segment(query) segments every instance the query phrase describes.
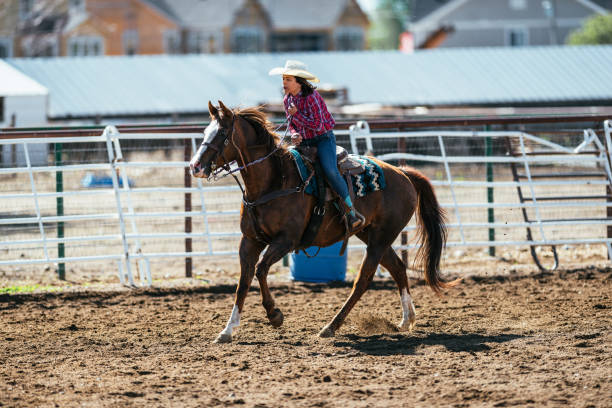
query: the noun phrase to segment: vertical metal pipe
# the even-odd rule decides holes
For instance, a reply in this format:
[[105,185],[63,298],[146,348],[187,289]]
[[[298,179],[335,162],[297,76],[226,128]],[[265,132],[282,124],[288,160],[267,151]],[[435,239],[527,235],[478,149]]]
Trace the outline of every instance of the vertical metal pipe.
[[455,190],[453,183],[453,179],[450,168],[446,153],[445,147],[441,133],[438,136],[438,141],[441,155],[444,161],[444,166],[447,178],[453,201],[453,205],[456,218],[459,225],[459,230],[462,244],[466,243],[464,228],[462,222]]
[[[605,141],[606,158],[608,165],[608,167],[612,168],[612,159],[611,155],[612,143],[611,137],[612,129],[612,124],[609,120],[605,120],[603,125],[604,129]],[[608,219],[612,219],[612,208],[608,205],[612,200],[612,189],[611,187],[612,179],[609,179],[606,188],[606,215]],[[608,224],[607,229],[607,235],[606,235],[608,239],[612,238],[612,226]],[[612,257],[610,250],[610,243],[608,243],[608,258],[611,259]],[[610,177],[609,173],[607,177]]]
[[[493,163],[487,161],[486,166],[486,172],[487,182],[491,184],[494,180],[493,171]],[[487,157],[492,157],[492,138],[488,136],[485,139],[485,153]],[[488,186],[487,189],[487,202],[491,205],[494,201],[494,190],[492,186]],[[494,208],[490,207],[488,209],[488,223],[493,224],[495,221]],[[495,228],[488,228],[488,236],[490,243],[495,241]],[[489,256],[495,256],[495,246],[489,246]],[[485,125],[485,131],[490,131],[490,125]]]
[[107,152],[109,160],[110,170],[119,221],[119,225],[122,243],[123,245],[123,259],[127,270],[128,284],[131,286],[135,286],[131,269],[129,245],[127,240],[123,209],[121,201],[119,185],[117,173],[116,158],[113,146],[112,136],[120,134],[115,127],[108,125],[103,132],[102,137],[106,139]]
[[[55,143],[55,166],[63,166],[62,155],[63,148],[62,143]],[[63,171],[56,171],[56,193],[63,193]],[[56,213],[58,217],[64,215],[63,197],[59,195],[56,198]],[[57,221],[57,235],[58,239],[64,238],[64,221]],[[65,280],[65,264],[61,261],[58,265],[58,278],[61,280]],[[64,258],[65,256],[64,242],[58,242],[58,258]]]
[[[197,178],[196,180],[197,186],[199,193],[201,205],[201,212],[203,216],[204,225],[208,247],[208,252],[211,256],[213,253],[212,239],[210,233],[210,226],[208,222],[208,218],[207,213],[206,206],[204,198],[202,178]],[[191,137],[191,143],[192,151],[195,152],[197,151],[195,142],[195,138]]]
[[[124,161],[120,140],[118,137],[111,140],[115,150],[115,162],[117,170],[121,179],[122,187],[121,192],[125,192],[127,196],[128,213],[130,216],[130,223],[135,239],[135,253],[142,255],[143,253],[136,221],[134,205],[132,201],[131,188],[126,168],[121,171],[121,166]],[[137,266],[141,283],[144,284],[146,279],[148,285],[151,286],[152,282],[149,260],[146,256],[143,258],[139,258],[137,262]]]
[[43,243],[43,249],[44,255],[47,261],[49,261],[49,257],[47,244],[47,240],[41,213],[37,190],[35,184],[29,152],[28,143],[24,139],[23,145],[26,162],[27,167],[30,180],[32,193],[34,201],[35,209],[38,222],[39,230]]
[[[191,158],[191,139],[184,139],[184,161],[189,162]],[[192,201],[191,192],[185,192],[184,205],[186,214],[192,212]],[[189,278],[192,277],[192,257],[185,257],[185,276]],[[184,172],[184,184],[185,188],[191,188],[191,179],[189,167],[185,165]],[[192,220],[191,216],[185,216],[185,234],[191,234],[192,230]],[[192,253],[192,238],[188,235],[185,239],[185,253]]]

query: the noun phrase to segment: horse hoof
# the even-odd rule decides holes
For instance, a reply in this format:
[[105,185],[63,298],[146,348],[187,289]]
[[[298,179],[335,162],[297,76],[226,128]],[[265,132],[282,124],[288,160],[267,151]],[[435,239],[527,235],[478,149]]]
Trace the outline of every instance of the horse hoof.
[[333,330],[328,326],[326,326],[319,332],[318,336],[322,338],[325,338],[334,337],[335,334]]
[[277,308],[278,309],[274,309],[274,311],[272,315],[268,316],[270,322],[273,327],[277,328],[281,326],[282,326],[284,320],[284,316],[282,312]]
[[402,321],[398,326],[398,330],[401,332],[412,332],[416,323],[416,320],[411,320],[407,322],[404,322],[402,319]]
[[232,335],[230,334],[222,333],[217,336],[217,337],[214,341],[214,343],[230,343],[232,340]]

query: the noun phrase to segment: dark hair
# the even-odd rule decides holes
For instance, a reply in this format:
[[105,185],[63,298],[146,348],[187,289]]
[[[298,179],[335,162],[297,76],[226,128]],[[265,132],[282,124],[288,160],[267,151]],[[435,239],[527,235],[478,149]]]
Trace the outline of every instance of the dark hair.
[[300,84],[301,86],[301,91],[303,96],[306,97],[312,94],[316,88],[310,83],[305,79],[301,77],[295,76],[296,82]]

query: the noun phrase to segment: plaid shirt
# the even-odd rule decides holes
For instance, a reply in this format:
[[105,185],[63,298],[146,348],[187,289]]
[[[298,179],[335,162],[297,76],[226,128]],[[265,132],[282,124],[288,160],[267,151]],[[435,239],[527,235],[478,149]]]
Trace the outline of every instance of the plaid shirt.
[[287,117],[289,117],[288,109],[292,103],[297,107],[297,111],[293,116],[289,126],[291,134],[297,133],[301,135],[303,139],[311,139],[334,128],[335,122],[320,94],[315,89],[312,94],[306,97],[302,96],[301,92],[295,96],[288,94],[284,96],[284,106]]

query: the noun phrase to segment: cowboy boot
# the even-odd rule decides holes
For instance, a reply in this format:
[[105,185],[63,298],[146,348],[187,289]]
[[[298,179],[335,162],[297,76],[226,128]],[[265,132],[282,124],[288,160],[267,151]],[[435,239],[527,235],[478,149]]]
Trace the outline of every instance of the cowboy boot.
[[357,231],[363,226],[364,222],[364,218],[361,214],[357,215],[357,213],[354,209],[354,207],[350,207],[349,211],[347,211],[345,215],[350,233],[356,232]]
[[365,219],[361,214],[357,213],[349,196],[342,202],[344,208],[345,214],[345,218],[347,226],[348,232],[350,234],[357,231],[363,226]]

